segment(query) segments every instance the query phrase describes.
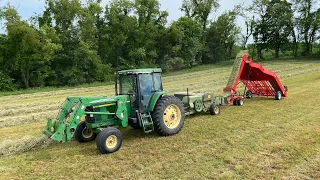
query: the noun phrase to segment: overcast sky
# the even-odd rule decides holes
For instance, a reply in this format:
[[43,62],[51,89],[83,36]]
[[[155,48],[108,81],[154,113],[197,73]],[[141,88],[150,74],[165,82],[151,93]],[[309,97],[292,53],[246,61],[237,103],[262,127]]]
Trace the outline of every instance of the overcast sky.
[[[0,0],[0,6],[4,6],[5,5],[9,2],[9,3],[17,8],[19,13],[22,18],[27,20],[29,18],[33,15],[36,14],[42,13],[42,12],[44,8],[44,0]],[[169,13],[168,21],[171,22],[178,19],[179,17],[183,15],[184,14],[180,11],[181,3],[182,5],[182,0],[159,0],[159,1],[161,5],[161,9],[164,10],[168,11]],[[247,5],[251,4],[252,0],[220,0],[220,7],[217,13],[214,14],[211,18],[215,18],[220,14],[225,11],[230,10],[236,5],[239,4]],[[246,29],[244,24],[243,19],[239,18],[238,20],[238,24],[242,29]],[[103,6],[108,3],[109,0],[102,0],[102,4]],[[1,28],[3,32],[3,25]]]

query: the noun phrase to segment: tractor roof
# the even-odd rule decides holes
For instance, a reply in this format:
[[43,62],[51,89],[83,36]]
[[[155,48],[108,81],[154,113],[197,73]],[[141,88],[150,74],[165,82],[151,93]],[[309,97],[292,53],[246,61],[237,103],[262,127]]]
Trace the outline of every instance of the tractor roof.
[[153,68],[151,69],[140,69],[126,70],[118,71],[118,74],[122,75],[133,74],[146,74],[157,73],[161,73],[162,71],[162,69],[160,68]]

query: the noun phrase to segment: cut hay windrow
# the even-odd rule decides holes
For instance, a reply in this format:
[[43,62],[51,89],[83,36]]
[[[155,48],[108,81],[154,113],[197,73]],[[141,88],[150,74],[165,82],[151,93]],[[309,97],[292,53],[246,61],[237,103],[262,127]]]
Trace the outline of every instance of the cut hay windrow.
[[57,110],[61,107],[61,103],[56,103],[54,104],[46,105],[42,105],[31,107],[25,106],[27,107],[21,108],[9,108],[0,111],[0,117],[11,116],[22,114],[27,114],[39,112],[49,111],[53,110]]
[[0,143],[0,156],[4,156],[17,154],[29,151],[38,147],[44,146],[44,147],[49,145],[53,143],[54,142],[47,137],[42,136],[38,137],[32,136],[26,136],[22,138],[14,140],[6,140]]
[[0,120],[0,128],[7,127],[16,126],[25,124],[29,123],[40,122],[45,121],[49,119],[55,119],[57,115],[58,111],[59,110],[52,110],[54,111],[50,111],[44,112],[31,114],[18,116],[12,116],[4,117],[1,119]]
[[279,77],[282,78],[287,78],[297,76],[306,74],[314,72],[320,72],[320,68],[319,67],[317,68],[309,69],[301,71],[296,72],[289,74],[280,75]]
[[211,89],[217,87],[223,87],[223,84],[225,84],[228,78],[229,77],[223,77],[225,78],[220,78],[220,80],[218,81],[212,80],[206,83],[201,82],[193,83],[186,83],[179,86],[174,85],[170,86],[164,86],[168,89],[170,89],[170,92],[185,91],[186,91],[187,87],[190,91],[198,92],[197,91],[202,88],[209,87]]
[[0,101],[5,101],[15,99],[27,99],[43,97],[48,97],[52,96],[63,95],[71,92],[74,94],[89,92],[96,91],[100,91],[113,90],[114,86],[112,85],[108,85],[106,86],[102,86],[83,88],[70,89],[64,90],[52,91],[46,92],[42,92],[30,94],[15,95],[9,96],[0,97]]
[[64,100],[54,99],[56,100],[46,101],[40,101],[36,102],[32,101],[33,102],[17,103],[13,103],[10,101],[8,101],[8,104],[0,104],[0,111],[4,110],[13,109],[20,109],[22,110],[26,108],[31,108],[39,106],[42,106],[50,104],[51,105],[55,104],[55,105],[64,103],[65,98]]
[[216,70],[218,69],[209,70],[193,73],[188,73],[188,74],[172,76],[164,77],[163,80],[165,83],[169,83],[173,81],[183,80],[191,78],[200,77],[202,77],[208,75],[208,74],[213,75],[221,74],[226,73],[228,72],[230,68],[219,68],[221,69]]

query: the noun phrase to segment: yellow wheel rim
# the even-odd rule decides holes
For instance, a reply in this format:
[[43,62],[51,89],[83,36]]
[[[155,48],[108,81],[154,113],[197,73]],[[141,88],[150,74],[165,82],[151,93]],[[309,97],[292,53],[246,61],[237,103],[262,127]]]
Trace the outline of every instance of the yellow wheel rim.
[[219,107],[217,105],[214,109],[214,111],[217,115],[219,112]]
[[106,144],[107,148],[111,148],[109,149],[115,148],[118,142],[117,136],[113,135],[112,135],[108,137],[106,141]]
[[93,135],[93,131],[92,130],[87,128],[86,126],[82,131],[82,136],[87,139],[92,137]]
[[163,116],[164,123],[169,129],[173,129],[177,127],[180,123],[181,119],[181,112],[178,106],[174,104],[170,104],[165,110]]

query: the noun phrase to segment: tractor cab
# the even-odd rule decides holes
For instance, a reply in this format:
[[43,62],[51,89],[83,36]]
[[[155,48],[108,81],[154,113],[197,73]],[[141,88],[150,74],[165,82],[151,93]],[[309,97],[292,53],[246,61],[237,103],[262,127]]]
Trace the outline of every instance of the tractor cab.
[[130,98],[130,119],[134,119],[128,123],[132,124],[138,124],[139,120],[144,119],[139,116],[150,116],[150,105],[153,100],[154,94],[163,92],[163,89],[161,75],[162,70],[157,68],[155,69],[140,69],[132,70],[118,71],[115,75],[115,85],[116,95],[128,95]]
[[[162,92],[163,90],[161,75],[162,69],[140,69],[138,70],[132,70],[118,71],[115,78],[116,95],[129,95],[131,100],[131,109],[138,110],[143,113],[149,112],[148,111],[149,104],[153,95],[157,92]],[[119,82],[119,87],[117,86]]]

